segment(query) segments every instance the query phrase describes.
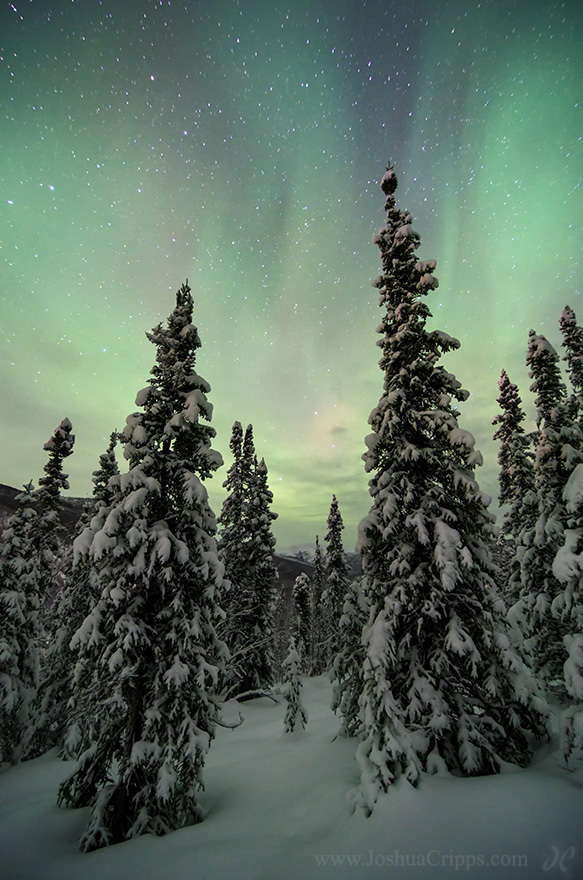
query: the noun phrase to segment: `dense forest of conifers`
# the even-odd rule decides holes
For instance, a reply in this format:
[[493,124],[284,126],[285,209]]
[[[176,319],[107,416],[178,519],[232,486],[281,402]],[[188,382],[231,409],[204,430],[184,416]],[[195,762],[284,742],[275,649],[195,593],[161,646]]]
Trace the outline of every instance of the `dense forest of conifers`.
[[[228,494],[218,516],[210,508],[205,482],[223,462],[214,448],[208,384],[195,370],[199,341],[190,289],[183,283],[168,321],[147,334],[157,352],[147,388],[140,392],[122,433],[114,434],[93,476],[94,491],[79,520],[72,546],[59,520],[60,497],[68,482],[63,465],[75,446],[71,422],[64,418],[46,445],[44,477],[21,493],[0,545],[0,760],[15,763],[54,749],[76,763],[57,795],[61,805],[92,808],[81,849],[91,850],[144,833],[161,834],[203,819],[197,800],[205,759],[226,699],[252,699],[283,683],[288,731],[307,722],[301,699],[301,676],[329,673],[341,735],[356,738],[361,781],[353,801],[370,815],[380,794],[402,775],[416,786],[424,773],[443,768],[463,776],[497,773],[505,762],[527,766],[536,747],[548,738],[550,710],[562,713],[562,753],[566,765],[580,757],[583,744],[583,607],[581,585],[583,538],[583,332],[569,306],[560,315],[568,387],[562,377],[560,356],[543,336],[530,331],[527,360],[537,412],[536,428],[528,433],[518,388],[502,370],[494,437],[499,441],[500,500],[506,514],[498,532],[473,472],[481,459],[471,435],[459,426],[456,405],[468,395],[439,360],[459,344],[451,335],[427,329],[429,293],[436,288],[435,261],[418,259],[419,238],[409,214],[396,206],[396,172],[389,166],[382,180],[387,222],[375,237],[383,267],[375,282],[382,312],[378,343],[384,388],[370,416],[364,459],[372,505],[358,528],[362,575],[352,577],[342,543],[342,516],[333,496],[322,549],[318,540],[311,570],[294,579],[292,614],[281,614],[267,465],[256,456],[252,427],[234,422],[230,445],[233,460],[224,484]],[[115,450],[121,449],[128,468],[121,473]],[[505,547],[505,567],[498,566],[500,541]]]

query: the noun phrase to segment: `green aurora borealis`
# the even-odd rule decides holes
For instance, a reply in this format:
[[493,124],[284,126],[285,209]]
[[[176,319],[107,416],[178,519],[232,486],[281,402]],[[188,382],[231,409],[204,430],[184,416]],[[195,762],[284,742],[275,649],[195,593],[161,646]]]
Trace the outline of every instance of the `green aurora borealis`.
[[[379,255],[370,238],[384,221],[380,179],[390,158],[399,176],[398,204],[411,212],[422,239],[420,258],[436,258],[440,288],[428,298],[436,326],[459,338],[463,346],[446,363],[471,394],[459,423],[473,432],[486,463],[477,476],[484,491],[497,495],[496,448],[491,439],[500,371],[504,366],[533,416],[524,357],[530,326],[560,347],[558,316],[568,302],[581,320],[581,112],[583,9],[579,2],[415,0],[338,0],[177,2],[146,0],[16,0],[1,5],[0,167],[2,451],[0,481],[18,487],[42,474],[43,445],[64,415],[73,421],[77,451],[67,462],[73,495],[90,494],[92,473],[113,429],[121,429],[148,377],[156,351],[143,335],[172,311],[175,292],[187,277],[195,300],[195,320],[202,342],[196,369],[210,382],[218,449],[228,465],[232,422],[253,423],[257,450],[268,464],[279,548],[323,537],[332,492],[338,495],[348,548],[355,544],[357,523],[368,511],[367,477],[361,461],[369,414],[382,392],[375,333],[381,315],[370,280],[379,273]],[[216,514],[222,501],[226,466],[207,485]]]

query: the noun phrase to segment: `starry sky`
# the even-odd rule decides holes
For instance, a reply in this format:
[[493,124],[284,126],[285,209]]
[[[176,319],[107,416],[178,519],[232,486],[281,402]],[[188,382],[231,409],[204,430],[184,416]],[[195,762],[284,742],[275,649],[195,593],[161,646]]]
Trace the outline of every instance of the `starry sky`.
[[216,442],[226,464],[207,485],[214,511],[221,511],[232,423],[253,424],[258,455],[265,456],[278,519],[273,526],[280,550],[322,537],[333,492],[338,496],[347,548],[355,546],[357,524],[370,507],[362,458],[368,415],[383,391],[374,333],[382,315],[370,280],[379,274],[380,257],[371,237],[385,219],[379,181],[390,159],[399,175],[398,205],[412,212],[421,240],[420,259],[436,259],[440,288],[429,296],[433,325],[460,339],[462,349],[447,356],[446,365],[470,392],[459,423],[474,434],[486,461],[477,476],[485,492],[497,496],[497,449],[491,438],[501,368],[518,384],[529,415],[533,412],[524,355],[530,326],[560,347],[559,314],[568,302],[581,320],[581,85],[583,81],[583,8],[578,0],[539,2],[529,0],[214,0],[0,0],[0,389],[0,481],[18,487],[41,476],[46,457],[42,446],[65,415],[73,421],[77,450],[67,462],[73,496],[91,494],[91,475],[113,429],[122,429],[154,362],[155,350],[144,334],[173,311],[176,290],[189,278],[201,342],[196,369],[211,385]]

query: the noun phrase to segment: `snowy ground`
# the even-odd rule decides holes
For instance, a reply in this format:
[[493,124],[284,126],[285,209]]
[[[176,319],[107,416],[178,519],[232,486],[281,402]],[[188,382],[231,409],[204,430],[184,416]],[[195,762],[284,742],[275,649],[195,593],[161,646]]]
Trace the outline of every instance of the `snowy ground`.
[[539,753],[534,765],[525,771],[512,768],[499,776],[470,779],[424,777],[418,790],[401,780],[378,804],[371,818],[349,812],[345,794],[356,784],[355,741],[334,739],[339,723],[329,709],[330,685],[324,676],[305,682],[303,699],[311,716],[306,731],[283,734],[284,704],[264,699],[227,707],[225,720],[235,720],[239,707],[246,719],[236,730],[220,729],[208,757],[205,774],[206,790],[200,798],[210,813],[202,824],[159,838],[145,836],[89,854],[80,854],[76,845],[89,811],[58,808],[55,804],[58,784],[72,768],[51,755],[0,772],[0,880],[228,880],[361,880],[442,880],[461,876],[484,879],[583,878],[583,770],[564,772],[550,747]]

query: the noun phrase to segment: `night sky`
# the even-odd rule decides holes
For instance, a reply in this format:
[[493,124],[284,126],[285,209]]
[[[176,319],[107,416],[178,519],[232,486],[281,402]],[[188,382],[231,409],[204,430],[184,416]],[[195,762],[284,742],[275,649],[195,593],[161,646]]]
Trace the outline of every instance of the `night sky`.
[[567,302],[581,321],[581,111],[583,8],[580,2],[390,0],[180,0],[2,0],[0,15],[1,460],[0,481],[17,487],[42,475],[45,442],[63,417],[72,419],[77,449],[66,463],[74,496],[91,493],[91,475],[113,429],[122,429],[156,357],[144,334],[173,311],[176,291],[187,277],[195,299],[195,321],[202,341],[196,370],[211,383],[216,442],[226,464],[207,485],[216,514],[222,503],[232,423],[253,424],[258,454],[266,459],[278,520],[273,527],[281,549],[323,536],[332,493],[338,496],[347,548],[355,544],[357,523],[370,509],[362,458],[368,415],[382,393],[375,331],[382,315],[371,283],[381,264],[371,236],[385,220],[379,181],[390,159],[399,175],[398,205],[412,212],[421,240],[420,259],[436,259],[440,287],[428,299],[437,327],[459,338],[463,347],[444,361],[472,395],[462,408],[460,425],[473,432],[486,460],[477,477],[486,493],[497,495],[497,448],[491,439],[500,371],[504,366],[533,414],[524,354],[530,326],[560,347],[559,314]]

